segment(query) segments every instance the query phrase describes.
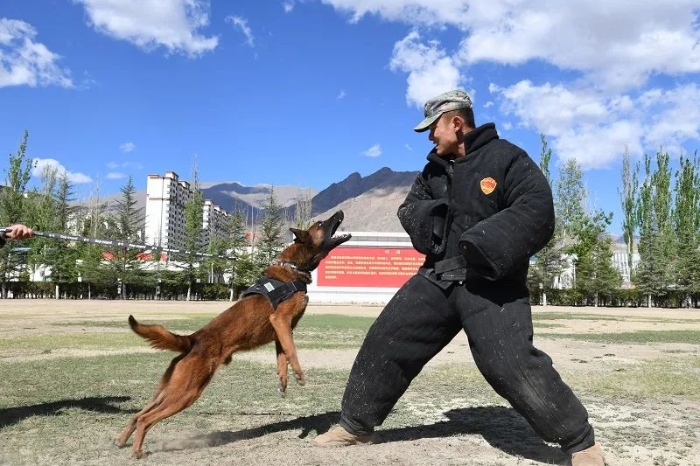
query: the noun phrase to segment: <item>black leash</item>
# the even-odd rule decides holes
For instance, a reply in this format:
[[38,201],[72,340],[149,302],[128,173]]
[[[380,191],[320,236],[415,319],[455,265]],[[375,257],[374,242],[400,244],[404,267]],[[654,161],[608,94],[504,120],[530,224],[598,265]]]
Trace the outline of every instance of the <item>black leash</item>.
[[[128,249],[151,250],[159,252],[163,252],[183,254],[193,254],[188,251],[180,249],[158,247],[153,245],[138,244],[123,241],[94,238],[59,233],[36,231],[32,231],[34,236],[70,241],[76,241],[93,244],[115,247],[123,247]],[[194,252],[194,256],[211,257],[216,257],[230,260],[235,258],[232,257]],[[7,228],[0,228],[0,234],[4,235],[11,229]]]

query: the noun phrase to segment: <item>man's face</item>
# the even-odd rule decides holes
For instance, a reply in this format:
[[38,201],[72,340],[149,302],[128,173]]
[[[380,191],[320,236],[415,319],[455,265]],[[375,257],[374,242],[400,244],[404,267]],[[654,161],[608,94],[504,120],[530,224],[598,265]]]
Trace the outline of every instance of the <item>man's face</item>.
[[455,117],[451,117],[447,114],[442,114],[439,119],[430,126],[429,136],[429,140],[435,144],[435,150],[438,156],[442,156],[452,154],[457,154],[459,150],[459,139],[458,132],[461,128],[459,118]]

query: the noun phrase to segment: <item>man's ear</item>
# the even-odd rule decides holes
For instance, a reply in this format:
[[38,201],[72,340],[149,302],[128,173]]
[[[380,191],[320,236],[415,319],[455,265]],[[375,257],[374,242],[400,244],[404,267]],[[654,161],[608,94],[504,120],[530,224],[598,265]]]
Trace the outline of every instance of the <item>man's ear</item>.
[[309,234],[306,230],[302,230],[295,228],[290,228],[290,230],[293,234],[295,237],[294,241],[297,242],[303,242],[307,239]]
[[454,130],[456,131],[460,130],[464,130],[466,126],[466,124],[465,120],[458,115],[454,115],[451,121],[453,125]]

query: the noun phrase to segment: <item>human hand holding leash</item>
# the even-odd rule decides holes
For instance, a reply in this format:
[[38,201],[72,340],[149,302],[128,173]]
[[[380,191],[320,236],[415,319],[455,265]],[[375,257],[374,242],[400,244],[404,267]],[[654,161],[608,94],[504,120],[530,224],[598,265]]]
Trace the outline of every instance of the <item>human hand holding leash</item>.
[[0,233],[3,239],[26,239],[31,238],[34,234],[34,230],[22,224],[15,224],[8,227],[2,228],[0,229]]

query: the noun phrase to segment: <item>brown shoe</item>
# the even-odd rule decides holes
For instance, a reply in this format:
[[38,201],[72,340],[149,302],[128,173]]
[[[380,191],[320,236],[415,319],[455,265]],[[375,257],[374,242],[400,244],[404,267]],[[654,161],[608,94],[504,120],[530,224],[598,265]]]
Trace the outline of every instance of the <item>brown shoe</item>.
[[571,461],[571,466],[605,466],[602,450],[598,444],[594,444],[594,445],[584,450],[572,454]]
[[372,443],[372,435],[358,435],[352,434],[340,426],[336,426],[324,434],[317,436],[313,441],[315,445],[327,447],[336,447],[356,445],[367,445]]

